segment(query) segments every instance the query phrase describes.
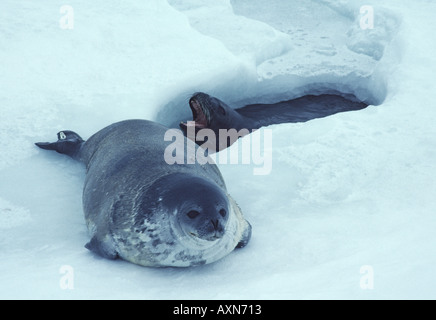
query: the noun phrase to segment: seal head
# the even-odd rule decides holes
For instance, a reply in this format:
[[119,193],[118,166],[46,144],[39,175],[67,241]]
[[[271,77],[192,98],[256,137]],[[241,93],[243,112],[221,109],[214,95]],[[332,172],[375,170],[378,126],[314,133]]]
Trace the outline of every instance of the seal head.
[[[207,128],[214,130],[225,129],[232,129],[230,128],[239,129],[244,127],[246,128],[250,128],[250,123],[237,112],[222,101],[205,93],[200,92],[193,95],[189,101],[189,105],[191,109],[193,117],[193,121],[197,130]],[[188,127],[192,122],[180,122],[180,128],[186,133]]]
[[126,215],[126,211],[122,210],[123,205],[119,206],[112,216],[111,236],[113,240],[113,248],[119,257],[137,264],[152,266],[194,266],[209,263],[223,257],[234,249],[243,246],[251,237],[251,226],[239,217],[238,209],[226,193],[212,181],[204,177],[187,173],[171,173],[153,182],[144,192],[138,191],[132,215]]
[[[185,135],[198,144],[208,148],[209,151],[216,152],[225,149],[235,142],[239,138],[246,135],[254,126],[250,118],[245,118],[222,101],[205,93],[200,92],[193,95],[189,102],[193,117],[193,121],[181,122],[179,125]],[[201,129],[207,129],[212,130],[215,138],[213,142],[203,143],[204,139],[198,134]],[[195,130],[195,137],[190,137],[188,130],[190,126],[194,126]],[[227,134],[222,137],[220,130],[224,130]]]
[[144,207],[143,210],[148,211],[150,207],[150,199],[158,199],[156,211],[163,212],[169,215],[169,219],[174,233],[179,237],[186,239],[192,238],[210,241],[214,241],[222,238],[228,221],[229,203],[227,196],[216,184],[204,178],[192,175],[179,173],[175,173],[164,177],[155,182],[150,188],[143,202]]

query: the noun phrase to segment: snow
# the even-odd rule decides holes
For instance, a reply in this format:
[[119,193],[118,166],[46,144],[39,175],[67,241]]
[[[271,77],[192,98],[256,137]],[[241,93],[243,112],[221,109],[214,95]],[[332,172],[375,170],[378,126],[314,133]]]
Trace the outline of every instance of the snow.
[[[76,0],[70,3],[74,13],[74,29],[63,29],[59,22],[65,15],[58,1],[45,1],[43,6],[32,0],[3,0],[0,4],[0,138],[0,298],[55,299],[434,299],[436,295],[436,232],[436,128],[435,89],[434,84],[436,43],[434,39],[436,2],[416,0],[413,5],[403,0],[363,1],[330,0],[296,1],[263,0],[177,1],[133,1],[113,2]],[[234,252],[218,262],[202,267],[154,269],[137,266],[120,260],[110,261],[95,256],[83,247],[88,239],[81,206],[81,194],[85,172],[81,165],[64,156],[39,150],[32,144],[37,141],[52,141],[59,130],[72,129],[85,138],[107,125],[120,120],[134,118],[150,119],[172,125],[191,116],[186,102],[194,91],[205,91],[236,107],[253,102],[271,102],[324,91],[352,93],[373,105],[364,110],[340,114],[299,124],[282,124],[263,129],[272,131],[272,146],[266,146],[264,152],[271,152],[272,169],[269,175],[253,175],[256,164],[219,165],[229,190],[253,226],[253,239],[246,248]],[[363,5],[374,8],[374,29],[363,30],[360,25]]]

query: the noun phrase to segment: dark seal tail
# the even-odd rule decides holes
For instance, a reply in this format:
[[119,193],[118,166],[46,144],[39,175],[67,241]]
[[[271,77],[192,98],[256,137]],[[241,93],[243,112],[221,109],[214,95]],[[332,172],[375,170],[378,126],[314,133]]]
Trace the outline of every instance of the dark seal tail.
[[77,158],[77,157],[82,145],[85,141],[75,132],[66,130],[67,131],[62,131],[57,134],[58,141],[52,143],[46,142],[39,142],[34,144],[42,149],[49,150],[53,150],[59,153],[68,155],[73,158]]

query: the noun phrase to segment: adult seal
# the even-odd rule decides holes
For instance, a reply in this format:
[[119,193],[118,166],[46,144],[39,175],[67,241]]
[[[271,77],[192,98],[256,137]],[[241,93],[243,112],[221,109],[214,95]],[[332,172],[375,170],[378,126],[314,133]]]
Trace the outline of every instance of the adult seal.
[[[143,120],[128,120],[113,124],[101,130],[85,141],[74,131],[62,131],[58,133],[58,141],[52,143],[44,142],[35,144],[40,148],[65,154],[86,164],[87,172],[83,190],[83,207],[87,225],[91,238],[86,248],[106,258],[113,259],[119,258],[144,266],[162,267],[166,266],[185,267],[206,264],[219,260],[237,248],[245,247],[251,236],[251,226],[244,218],[237,204],[227,192],[224,180],[215,164],[167,164],[164,159],[167,144],[164,138],[168,128],[154,122]],[[178,131],[184,142],[194,144],[183,137],[182,133]]]
[[[220,151],[228,147],[241,137],[246,135],[257,129],[274,124],[304,122],[314,119],[329,116],[341,112],[360,110],[366,108],[368,104],[358,100],[355,96],[351,95],[344,96],[336,94],[306,95],[292,100],[269,104],[252,104],[237,109],[231,107],[219,99],[211,96],[205,93],[200,92],[193,95],[189,101],[189,105],[192,112],[193,121],[181,122],[179,126],[187,137],[206,148],[211,152]],[[211,144],[200,134],[204,128],[212,131],[215,138]]]

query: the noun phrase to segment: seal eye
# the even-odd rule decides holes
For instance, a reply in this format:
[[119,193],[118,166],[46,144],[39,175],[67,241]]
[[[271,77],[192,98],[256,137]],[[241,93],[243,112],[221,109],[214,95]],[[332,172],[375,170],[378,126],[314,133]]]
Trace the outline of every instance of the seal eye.
[[221,209],[219,212],[219,214],[223,217],[225,217],[227,213],[225,209]]
[[193,210],[189,212],[188,211],[187,215],[189,218],[194,219],[199,215],[201,214],[197,211]]
[[226,115],[226,112],[224,108],[220,106],[219,105],[218,110],[221,115]]

